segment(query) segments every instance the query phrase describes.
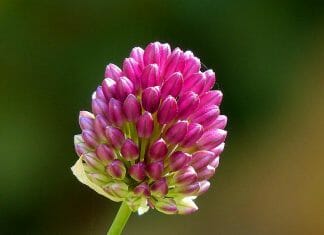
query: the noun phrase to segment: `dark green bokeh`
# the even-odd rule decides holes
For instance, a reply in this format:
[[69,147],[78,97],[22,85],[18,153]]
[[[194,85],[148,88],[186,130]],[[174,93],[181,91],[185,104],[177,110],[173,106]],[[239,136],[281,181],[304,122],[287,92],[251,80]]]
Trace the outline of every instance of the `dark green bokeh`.
[[89,110],[91,93],[102,80],[105,65],[111,62],[120,65],[133,46],[144,46],[149,42],[157,40],[170,43],[174,47],[192,50],[206,66],[215,70],[218,78],[218,86],[224,93],[222,112],[229,116],[227,149],[223,155],[221,165],[208,193],[197,200],[200,210],[191,216],[168,216],[153,212],[140,217],[133,215],[124,234],[324,234],[322,197],[324,197],[322,168],[324,151],[320,144],[323,139],[323,104],[324,84],[323,80],[324,30],[323,4],[319,1],[106,1],[78,1],[74,0],[44,1],[31,1],[5,0],[0,2],[0,93],[0,153],[1,159],[0,182],[0,234],[104,234],[118,208],[118,204],[108,201],[79,183],[71,173],[70,168],[77,158],[73,148],[73,135],[80,132],[77,122],[78,110]]

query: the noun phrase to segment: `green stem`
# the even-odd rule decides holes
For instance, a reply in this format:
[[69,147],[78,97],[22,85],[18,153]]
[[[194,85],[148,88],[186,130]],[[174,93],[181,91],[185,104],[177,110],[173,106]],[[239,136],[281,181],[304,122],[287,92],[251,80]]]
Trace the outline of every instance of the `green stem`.
[[108,230],[107,235],[119,235],[122,233],[123,229],[127,222],[132,212],[128,206],[125,202],[122,202],[122,203],[112,224],[110,227],[109,232]]

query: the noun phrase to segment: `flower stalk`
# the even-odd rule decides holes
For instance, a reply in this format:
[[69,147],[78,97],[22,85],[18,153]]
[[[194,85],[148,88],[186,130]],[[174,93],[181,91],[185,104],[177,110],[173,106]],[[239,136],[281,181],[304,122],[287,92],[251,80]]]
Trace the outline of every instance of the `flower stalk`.
[[132,212],[125,202],[122,202],[122,203],[107,233],[107,235],[120,235],[122,232]]

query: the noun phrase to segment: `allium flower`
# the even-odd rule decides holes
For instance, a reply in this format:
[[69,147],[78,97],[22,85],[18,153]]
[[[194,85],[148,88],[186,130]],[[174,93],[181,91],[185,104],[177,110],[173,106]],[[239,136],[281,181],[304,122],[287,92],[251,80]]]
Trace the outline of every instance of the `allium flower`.
[[216,82],[215,73],[211,70],[202,71],[200,60],[190,51],[183,51],[178,48],[171,50],[169,45],[156,42],[148,45],[144,50],[136,46],[131,52],[129,58],[125,59],[121,68],[113,64],[109,64],[106,68],[103,82],[92,95],[92,112],[80,111],[79,123],[83,133],[74,137],[75,149],[80,158],[72,169],[77,178],[82,182],[102,195],[116,202],[122,201],[126,203],[130,209],[141,214],[152,208],[166,214],[188,214],[198,210],[194,199],[207,191],[210,185],[209,179],[213,176],[218,165],[220,156],[224,148],[224,142],[227,133],[224,129],[228,118],[220,113],[220,106],[222,99],[222,92],[218,90],[211,90]]

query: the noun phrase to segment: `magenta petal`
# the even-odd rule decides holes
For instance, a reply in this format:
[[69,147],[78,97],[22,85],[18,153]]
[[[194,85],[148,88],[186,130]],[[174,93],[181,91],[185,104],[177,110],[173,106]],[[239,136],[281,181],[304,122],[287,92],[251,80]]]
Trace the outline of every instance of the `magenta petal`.
[[227,117],[224,115],[218,115],[217,118],[212,121],[206,128],[207,130],[212,129],[224,129],[226,127],[227,123]]
[[192,122],[199,123],[204,126],[207,126],[214,122],[217,117],[220,113],[218,106],[214,105],[209,105],[211,106],[206,106],[200,109],[190,116],[189,118]]
[[139,118],[141,111],[141,106],[139,102],[136,97],[132,94],[129,94],[125,100],[123,104],[123,112],[125,115],[127,120],[133,122],[137,121],[138,117]]
[[147,183],[145,182],[142,183],[136,186],[133,190],[134,194],[138,196],[142,196],[149,197],[150,195],[150,189]]
[[146,168],[147,175],[152,179],[155,180],[157,180],[161,178],[163,174],[163,171],[164,167],[162,162],[155,162],[148,164]]
[[113,98],[111,98],[108,105],[108,114],[107,114],[109,122],[110,122],[117,126],[122,126],[122,125],[124,122],[124,115],[122,109],[122,103],[119,101]]
[[125,140],[125,138],[123,132],[119,129],[115,127],[109,126],[107,126],[106,129],[105,133],[108,140],[111,145],[116,148],[120,148],[124,142]]
[[82,133],[82,138],[88,146],[93,147],[91,148],[95,148],[98,144],[98,138],[94,131],[88,130],[83,130]]
[[185,61],[185,65],[183,70],[183,74],[184,78],[186,78],[190,76],[191,74],[199,72],[200,68],[200,60],[196,57],[195,57],[191,51],[187,51],[184,53]]
[[160,87],[158,86],[154,86],[156,87],[149,87],[145,89],[144,90],[142,93],[142,105],[144,109],[151,113],[154,113],[158,109],[160,102]]
[[194,168],[190,166],[187,167],[182,169],[176,172],[173,178],[176,184],[179,185],[189,185],[197,181],[197,174]]
[[168,192],[168,185],[166,179],[167,178],[163,178],[161,179],[156,181],[150,186],[151,192],[154,196],[162,197],[166,195]]
[[82,130],[88,129],[89,130],[93,130],[94,119],[94,115],[93,114],[86,111],[81,111],[79,115],[79,124]]
[[129,174],[134,180],[139,181],[139,182],[144,180],[146,176],[145,169],[145,164],[142,162],[138,162],[140,163],[137,163],[133,165],[131,165],[128,171]]
[[207,165],[207,166],[201,169],[197,172],[198,179],[199,181],[206,180],[210,179],[215,173],[215,168],[209,165]]
[[106,103],[99,99],[93,99],[92,102],[92,112],[96,115],[100,114],[101,115],[107,115],[108,109],[108,107]]
[[118,80],[119,77],[122,76],[122,72],[120,68],[116,65],[111,63],[107,65],[105,73],[105,78],[110,78],[114,80]]
[[128,95],[132,93],[134,93],[134,86],[132,82],[128,78],[124,77],[119,77],[121,78],[117,81],[116,88],[116,98],[121,101],[123,102]]
[[210,186],[210,182],[206,180],[199,182],[199,191],[194,195],[199,196],[203,194],[208,191],[208,190]]
[[105,78],[102,83],[102,91],[104,95],[107,100],[116,96],[116,90],[117,88],[116,81],[110,78]]
[[141,78],[141,85],[142,89],[149,87],[160,85],[160,78],[158,73],[158,69],[159,69],[157,64],[150,64],[144,68]]
[[176,151],[178,152],[174,152],[170,157],[170,159],[169,166],[171,171],[176,171],[181,169],[187,167],[189,162],[190,162],[191,158],[191,156],[189,154],[181,152],[182,151]]
[[138,136],[142,138],[149,138],[151,135],[153,131],[154,126],[153,119],[152,115],[149,112],[145,111],[139,118],[136,124],[137,132],[138,132]]
[[213,90],[202,94],[200,97],[200,105],[198,106],[202,107],[208,105],[215,105],[219,106],[221,103],[223,95],[221,91],[217,90]]
[[131,58],[127,58],[124,60],[123,67],[123,71],[128,79],[133,83],[135,92],[139,89],[140,85],[140,81],[141,73],[142,73],[141,68],[139,64],[135,59]]
[[171,96],[168,96],[162,103],[158,111],[157,116],[158,122],[163,125],[164,124],[166,124],[172,121],[176,117],[178,110],[177,103],[175,98]]
[[210,150],[212,152],[216,155],[214,156],[218,156],[223,152],[225,145],[225,143],[221,143],[221,144],[214,148]]
[[181,142],[187,133],[188,129],[188,122],[186,121],[179,121],[176,123],[168,129],[165,135],[165,139],[169,142],[173,144],[177,144]]
[[211,90],[215,84],[216,80],[215,74],[213,70],[210,69],[204,72],[204,77],[206,78],[206,82],[205,86],[203,90],[205,92]]
[[167,146],[165,142],[162,138],[156,141],[150,146],[149,151],[149,156],[152,161],[159,161],[163,160],[166,155],[168,151],[168,150]]
[[138,47],[134,47],[131,52],[130,55],[131,59],[132,58],[139,64],[140,68],[143,68],[144,67],[144,63],[143,59],[144,51],[142,48]]
[[199,104],[199,98],[197,94],[193,92],[187,92],[180,96],[178,102],[178,118],[181,119],[186,118],[196,110]]
[[96,153],[99,159],[105,162],[109,162],[115,159],[116,156],[115,155],[114,151],[105,144],[101,144],[97,147],[96,152]]
[[197,170],[207,166],[215,157],[215,154],[213,152],[204,150],[203,150],[195,152],[192,156],[191,163],[191,165]]
[[190,147],[194,145],[199,140],[202,135],[204,130],[203,126],[197,123],[190,123],[188,127],[188,131],[181,144],[181,146],[186,147]]
[[227,134],[228,133],[224,130],[220,129],[216,129],[214,130],[206,131],[198,141],[197,144],[201,149],[205,149],[209,150],[214,148],[223,142],[224,142]]
[[105,130],[108,124],[108,123],[107,119],[103,116],[99,114],[95,117],[94,124],[94,129],[100,139],[105,139]]
[[136,160],[139,156],[139,151],[138,147],[134,141],[130,139],[127,139],[123,144],[121,148],[121,152],[124,158],[129,161]]
[[146,65],[155,63],[162,67],[166,62],[167,57],[170,55],[171,51],[170,46],[167,44],[162,44],[158,42],[153,42],[155,43],[151,43],[145,48],[144,53],[144,64]]
[[163,84],[161,90],[161,98],[163,99],[167,97],[168,95],[172,95],[173,97],[177,97],[180,93],[182,89],[183,83],[183,77],[181,73],[180,72],[176,72],[172,74],[171,75],[171,76],[167,78],[165,82]]
[[163,75],[167,78],[172,74],[176,72],[182,72],[182,71],[184,67],[184,57],[183,52],[181,49],[177,48],[173,50],[171,54],[167,60]]
[[117,160],[114,160],[110,163],[109,164],[106,168],[107,173],[112,177],[116,179],[121,179],[125,178],[126,170],[125,166],[124,165],[121,160],[115,159]]
[[191,75],[184,81],[184,82],[182,90],[183,93],[190,91],[197,93],[195,94],[200,94],[203,90],[205,86],[206,80],[202,73],[195,73]]

